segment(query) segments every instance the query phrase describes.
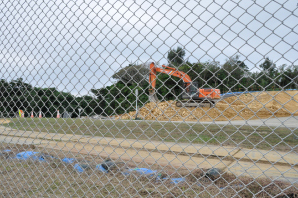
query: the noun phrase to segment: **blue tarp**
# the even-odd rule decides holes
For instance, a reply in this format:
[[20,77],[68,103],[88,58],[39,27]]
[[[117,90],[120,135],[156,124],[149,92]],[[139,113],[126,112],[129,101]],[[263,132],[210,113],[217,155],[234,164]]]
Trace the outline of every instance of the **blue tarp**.
[[[236,95],[248,93],[262,92],[262,90],[260,91],[252,91],[238,92],[229,92],[220,94],[221,96],[228,95]],[[298,89],[286,89],[284,90],[279,90],[282,91],[295,91]],[[264,91],[266,91],[265,89]]]
[[152,176],[158,172],[156,170],[152,170],[145,168],[136,168],[132,169],[129,169],[125,172],[122,173],[125,175],[131,174],[128,172],[132,172],[134,171],[142,175],[145,175]]
[[85,164],[75,164],[74,167],[74,169],[78,171],[79,172],[83,172],[87,169],[90,168],[89,165]]
[[174,184],[178,184],[184,182],[185,182],[185,178],[171,178],[170,180],[172,181],[169,183]]
[[[25,160],[30,159],[42,161],[46,161],[46,157],[47,159],[49,157],[54,158],[53,156],[43,154],[43,153],[36,152],[30,151],[25,151],[17,154],[14,158],[16,159]],[[133,169],[129,169],[125,172],[123,172],[124,175],[128,175],[132,172],[136,172],[140,174],[141,175],[145,175],[151,177],[157,174],[157,170],[152,170],[145,168],[135,168]],[[87,164],[83,164],[76,163],[73,167],[75,170],[81,173],[90,168],[91,167]],[[172,184],[178,184],[182,182],[185,182],[185,178],[170,178]],[[74,158],[64,158],[61,160],[65,163],[71,164],[77,160]],[[105,173],[109,173],[108,172],[102,165],[103,164],[97,164],[96,169],[101,171]],[[161,178],[161,175],[157,175],[157,179],[160,180],[164,180],[168,178]],[[7,149],[8,150],[3,150],[2,153],[5,152],[11,152],[11,150]]]
[[47,155],[42,153],[30,151],[23,151],[25,152],[21,152],[17,154],[16,154],[15,158],[21,160],[26,160],[30,158],[31,159],[41,161],[46,161],[46,158],[54,158],[53,156]]
[[74,169],[78,171],[79,172],[84,172],[84,170],[79,164],[75,164],[74,167]]
[[68,164],[70,164],[74,162],[75,162],[76,159],[74,158],[63,158],[62,161]]
[[21,152],[15,155],[17,156],[14,158],[22,160],[26,160],[30,158],[34,159],[38,159],[38,156],[34,156],[40,152],[27,151],[23,151],[25,152]]

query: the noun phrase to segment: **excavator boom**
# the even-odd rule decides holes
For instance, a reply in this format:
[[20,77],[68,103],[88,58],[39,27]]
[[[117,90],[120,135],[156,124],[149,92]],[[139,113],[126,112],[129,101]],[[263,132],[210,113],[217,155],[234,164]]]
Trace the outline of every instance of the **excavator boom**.
[[163,73],[180,78],[185,82],[187,87],[192,83],[191,78],[185,73],[181,71],[179,71],[175,68],[170,67],[168,66],[162,65],[163,68],[159,68],[155,67],[155,63],[153,61],[150,65],[149,83],[151,84],[151,88],[149,91],[149,101],[152,102],[158,102],[158,99],[156,95],[156,89],[155,91],[156,83],[156,76],[157,72],[162,73]]

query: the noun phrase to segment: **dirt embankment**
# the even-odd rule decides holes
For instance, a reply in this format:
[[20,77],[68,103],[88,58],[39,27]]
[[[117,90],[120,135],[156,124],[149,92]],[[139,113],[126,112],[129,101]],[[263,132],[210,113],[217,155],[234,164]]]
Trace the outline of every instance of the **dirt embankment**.
[[[214,108],[206,108],[208,107],[200,108],[190,107],[186,108],[176,107],[175,101],[166,101],[158,103],[148,103],[142,107],[139,111],[138,117],[146,120],[175,121],[210,121],[243,120],[263,118],[268,118],[272,116],[279,117],[284,117],[294,115],[298,115],[298,91],[285,91],[281,92],[275,91],[270,91],[268,92],[259,92],[243,94],[242,95],[230,97],[218,102]],[[119,119],[134,119],[137,112],[134,111],[115,117]]]

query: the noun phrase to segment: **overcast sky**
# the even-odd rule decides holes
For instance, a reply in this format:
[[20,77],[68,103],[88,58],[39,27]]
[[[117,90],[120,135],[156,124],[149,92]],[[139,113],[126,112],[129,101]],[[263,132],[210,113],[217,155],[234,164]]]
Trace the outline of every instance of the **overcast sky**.
[[186,57],[190,62],[219,61],[223,64],[227,58],[236,54],[240,54],[240,59],[245,61],[251,70],[258,70],[257,66],[268,56],[278,65],[284,64],[291,65],[298,65],[298,0],[175,0],[114,0],[78,1],[60,0],[12,1],[5,0],[0,3],[1,8],[0,17],[0,77],[9,80],[21,77],[34,86],[45,87],[55,87],[62,91],[67,91],[77,95],[88,94],[91,88],[99,88],[110,85],[115,81],[110,76],[116,71],[130,63],[158,62],[166,65],[167,52],[172,48],[180,46],[186,50]]

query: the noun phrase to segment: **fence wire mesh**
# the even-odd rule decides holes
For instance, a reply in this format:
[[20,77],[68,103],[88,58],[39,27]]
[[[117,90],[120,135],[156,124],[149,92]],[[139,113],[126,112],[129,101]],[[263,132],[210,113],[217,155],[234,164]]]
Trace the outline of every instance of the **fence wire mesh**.
[[1,197],[298,197],[298,191],[298,57],[298,2],[294,0],[158,0],[137,0],[35,1],[31,0],[9,1],[5,0],[0,2],[0,67],[0,140]]

